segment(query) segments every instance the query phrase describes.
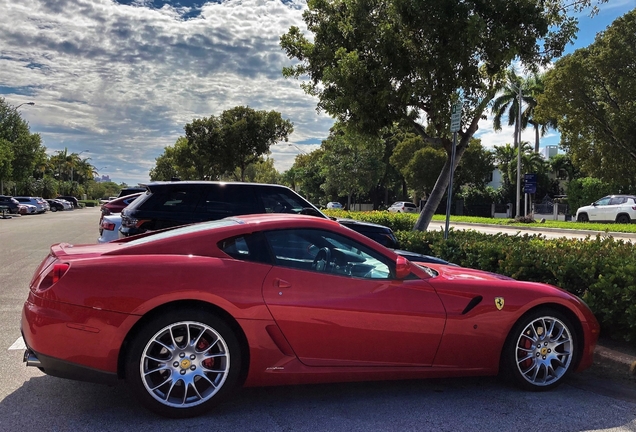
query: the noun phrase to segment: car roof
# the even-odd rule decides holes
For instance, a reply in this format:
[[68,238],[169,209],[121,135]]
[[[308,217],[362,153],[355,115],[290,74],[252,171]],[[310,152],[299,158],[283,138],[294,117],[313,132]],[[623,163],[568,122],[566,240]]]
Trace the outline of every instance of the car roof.
[[287,186],[275,184],[240,182],[210,181],[154,181],[156,182],[151,182],[140,184],[141,186],[149,188],[160,186],[168,186],[172,185],[176,186],[181,185],[229,185],[252,186],[264,186],[273,187],[288,188]]

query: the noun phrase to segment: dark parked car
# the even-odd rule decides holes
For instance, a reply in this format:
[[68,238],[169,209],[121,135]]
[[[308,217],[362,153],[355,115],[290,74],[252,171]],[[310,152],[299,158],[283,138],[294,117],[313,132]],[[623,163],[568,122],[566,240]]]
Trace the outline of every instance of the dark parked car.
[[119,231],[123,237],[142,233],[148,230],[156,230],[198,222],[221,219],[226,217],[249,214],[274,213],[307,214],[328,218],[309,202],[285,186],[253,183],[229,183],[198,181],[179,181],[177,182],[154,182],[145,185],[147,192],[122,211],[122,226]]
[[9,196],[0,195],[0,210],[2,210],[2,207],[8,207],[7,212],[13,214],[18,214],[19,212],[19,202],[13,198]]
[[[199,222],[222,219],[226,217],[250,214],[273,213],[305,214],[324,218],[329,218],[299,195],[285,186],[267,184],[193,181],[181,182],[155,182],[145,185],[147,192],[123,209],[121,226],[118,233],[121,238],[146,232]],[[389,248],[397,248],[397,239],[390,228],[376,224],[348,219],[336,219],[340,224],[360,233]],[[419,262],[426,262],[426,256],[420,255]],[[440,259],[431,257],[431,262],[439,263]]]
[[134,194],[141,193],[146,191],[146,187],[129,187],[131,188],[126,188],[122,189],[117,197],[118,198]]
[[133,194],[120,197],[108,202],[101,205],[101,209],[100,224],[101,224],[103,217],[112,214],[119,213],[143,193],[139,192]]
[[48,199],[45,201],[47,201],[49,205],[52,212],[63,211],[65,210],[64,205],[60,202],[56,200],[52,199]]
[[74,208],[79,208],[79,203],[77,198],[72,196],[58,196],[57,199],[63,199],[71,203],[71,205],[72,203]]

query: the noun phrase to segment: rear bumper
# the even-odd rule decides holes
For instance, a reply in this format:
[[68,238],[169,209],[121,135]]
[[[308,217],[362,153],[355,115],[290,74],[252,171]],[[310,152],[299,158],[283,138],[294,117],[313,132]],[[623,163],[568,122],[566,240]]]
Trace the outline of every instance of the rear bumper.
[[118,378],[117,374],[94,369],[77,364],[50,357],[34,351],[27,347],[25,351],[23,360],[28,366],[37,367],[45,373],[49,375],[61,378],[90,382],[103,384],[114,385],[118,382]]

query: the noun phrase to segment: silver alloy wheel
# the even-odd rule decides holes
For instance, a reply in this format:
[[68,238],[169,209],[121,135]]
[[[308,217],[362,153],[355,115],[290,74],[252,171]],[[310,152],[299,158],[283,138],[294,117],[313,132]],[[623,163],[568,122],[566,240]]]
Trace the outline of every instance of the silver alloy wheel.
[[226,342],[216,330],[201,322],[185,321],[172,324],[163,328],[152,337],[143,350],[140,363],[140,372],[143,384],[149,394],[164,405],[177,408],[188,408],[204,403],[213,397],[222,387],[228,376],[230,367],[230,353]]
[[558,381],[568,371],[574,351],[573,339],[569,329],[561,320],[547,315],[536,319],[529,323],[521,333],[516,343],[515,356],[517,368],[525,380],[532,385],[541,387],[550,385]]

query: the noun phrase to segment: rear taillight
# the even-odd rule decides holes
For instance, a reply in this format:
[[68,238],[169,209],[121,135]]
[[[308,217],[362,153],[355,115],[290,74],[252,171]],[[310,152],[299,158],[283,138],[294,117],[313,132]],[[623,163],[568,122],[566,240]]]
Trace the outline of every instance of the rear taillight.
[[631,206],[632,210],[636,210],[636,206],[632,206],[632,208]]
[[110,231],[113,231],[115,228],[115,223],[114,223],[107,221],[103,220],[105,221],[102,221],[101,226],[103,229]]
[[68,270],[70,266],[68,263],[57,263],[50,267],[49,266],[48,272],[42,279],[38,287],[40,291],[48,289],[60,280]]
[[150,220],[141,219],[141,220],[134,218],[126,216],[122,216],[122,226],[129,228],[139,228],[144,224],[148,222],[150,222]]

